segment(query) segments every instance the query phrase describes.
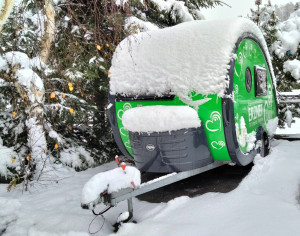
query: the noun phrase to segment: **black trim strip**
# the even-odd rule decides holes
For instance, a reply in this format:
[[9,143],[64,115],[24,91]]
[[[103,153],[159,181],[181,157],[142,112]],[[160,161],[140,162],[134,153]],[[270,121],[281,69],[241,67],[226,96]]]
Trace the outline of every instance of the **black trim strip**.
[[119,94],[115,96],[116,101],[120,102],[131,101],[169,101],[174,100],[175,96],[176,95],[165,95],[160,97],[158,96],[151,95],[135,96],[123,96]]

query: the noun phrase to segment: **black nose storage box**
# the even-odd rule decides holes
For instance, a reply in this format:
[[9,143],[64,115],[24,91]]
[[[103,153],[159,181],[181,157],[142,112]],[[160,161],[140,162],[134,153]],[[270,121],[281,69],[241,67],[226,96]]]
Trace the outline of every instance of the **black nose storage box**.
[[146,133],[144,132],[129,132],[130,141],[137,168],[143,171],[163,173],[184,171],[202,167],[207,165],[213,162],[213,159],[208,148],[206,137],[203,127],[202,126],[198,128],[183,129],[174,131]]

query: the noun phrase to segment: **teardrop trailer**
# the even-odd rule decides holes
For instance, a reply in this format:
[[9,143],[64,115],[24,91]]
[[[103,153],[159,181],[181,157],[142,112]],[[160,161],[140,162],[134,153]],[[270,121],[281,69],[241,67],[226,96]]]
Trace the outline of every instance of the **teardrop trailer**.
[[246,19],[238,18],[219,21],[195,21],[185,23],[172,27],[131,36],[121,42],[114,53],[111,70],[109,102],[110,102],[109,116],[116,142],[123,155],[134,160],[136,168],[144,172],[172,173],[156,181],[103,194],[99,192],[99,197],[92,202],[82,201],[83,208],[93,208],[97,203],[102,202],[113,207],[119,202],[127,199],[131,219],[133,214],[132,197],[136,196],[231,162],[244,166],[252,162],[256,154],[267,155],[269,151],[269,141],[277,125],[277,109],[276,94],[273,82],[274,76],[265,40],[255,24]]

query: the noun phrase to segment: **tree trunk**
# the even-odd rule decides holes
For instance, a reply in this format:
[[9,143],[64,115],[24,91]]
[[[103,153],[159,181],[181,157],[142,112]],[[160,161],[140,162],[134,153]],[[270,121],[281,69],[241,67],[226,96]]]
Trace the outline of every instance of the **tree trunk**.
[[12,73],[13,82],[17,92],[19,93],[20,97],[24,97],[24,94],[27,94],[27,98],[24,101],[25,105],[25,109],[27,117],[26,121],[27,133],[27,143],[29,154],[26,158],[28,163],[24,170],[24,180],[25,190],[27,190],[29,182],[33,180],[40,180],[41,175],[49,161],[46,154],[47,147],[47,143],[45,134],[44,129],[44,94],[45,92],[43,87],[39,89],[35,83],[37,81],[32,81],[29,86],[24,87],[19,81],[15,74],[19,70],[18,66],[12,68],[11,75]]
[[53,5],[52,0],[45,0],[44,9],[45,14],[46,18],[44,23],[45,31],[45,32],[42,39],[41,46],[41,51],[40,55],[41,61],[45,64],[47,64],[49,56],[51,45],[54,40],[55,34],[55,13]]
[[14,0],[4,0],[4,2],[2,6],[2,9],[0,9],[0,32],[1,34],[2,27],[9,16],[13,8],[14,4]]
[[[7,76],[2,76],[5,78],[11,78],[14,85],[21,98],[24,98],[24,103],[27,117],[26,121],[26,125],[28,136],[27,144],[29,152],[26,158],[27,163],[23,172],[24,176],[24,180],[25,190],[27,190],[30,181],[34,180],[37,181],[40,179],[41,175],[49,165],[47,155],[47,145],[44,127],[44,96],[45,92],[43,84],[43,81],[39,81],[39,85],[38,87],[34,78],[31,83],[26,85],[20,83],[17,77],[17,73],[20,68],[19,65],[15,65]],[[47,63],[52,42],[54,41],[55,31],[55,19],[54,8],[51,0],[44,0],[44,8],[46,17],[44,23],[45,31],[42,40],[41,45],[40,58],[44,65]],[[5,21],[8,17],[14,5],[14,0],[4,0],[3,7],[0,13],[0,31],[1,33],[1,28]],[[24,97],[26,94],[26,100]]]

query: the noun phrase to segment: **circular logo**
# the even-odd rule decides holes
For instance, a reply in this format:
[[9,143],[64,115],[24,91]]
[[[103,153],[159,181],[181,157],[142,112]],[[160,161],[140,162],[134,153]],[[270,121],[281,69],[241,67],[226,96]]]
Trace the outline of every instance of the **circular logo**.
[[152,144],[148,144],[146,147],[147,150],[150,151],[154,151],[155,150],[155,146]]

